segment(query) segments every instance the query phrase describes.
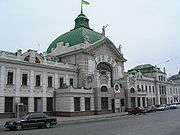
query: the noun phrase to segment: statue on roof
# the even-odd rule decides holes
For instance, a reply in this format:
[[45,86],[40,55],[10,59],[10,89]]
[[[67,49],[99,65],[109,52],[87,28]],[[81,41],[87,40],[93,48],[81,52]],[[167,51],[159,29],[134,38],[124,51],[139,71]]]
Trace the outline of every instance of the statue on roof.
[[105,36],[105,30],[108,26],[108,25],[107,23],[104,27],[103,25],[102,31],[102,35]]

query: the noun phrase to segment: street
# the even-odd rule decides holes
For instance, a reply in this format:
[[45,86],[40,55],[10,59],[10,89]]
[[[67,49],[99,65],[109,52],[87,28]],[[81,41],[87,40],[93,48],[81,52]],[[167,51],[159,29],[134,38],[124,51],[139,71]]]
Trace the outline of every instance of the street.
[[150,113],[145,115],[129,115],[117,118],[115,118],[107,120],[77,124],[65,125],[54,128],[46,129],[35,129],[20,131],[9,131],[5,129],[1,128],[0,131],[0,135],[176,135],[180,134],[180,109],[175,109],[177,110],[169,110],[161,112]]

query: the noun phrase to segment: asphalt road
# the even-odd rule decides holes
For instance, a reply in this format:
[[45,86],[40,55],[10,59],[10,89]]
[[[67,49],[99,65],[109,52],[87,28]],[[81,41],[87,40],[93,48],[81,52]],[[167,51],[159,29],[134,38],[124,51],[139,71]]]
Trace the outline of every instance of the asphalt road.
[[36,129],[20,131],[9,131],[1,128],[0,131],[0,135],[180,135],[180,109],[176,110],[169,110],[162,112],[151,113],[144,115],[136,115],[126,116],[118,118],[114,118],[110,120],[106,120],[94,122],[84,123],[78,124],[66,125],[54,128],[46,129]]

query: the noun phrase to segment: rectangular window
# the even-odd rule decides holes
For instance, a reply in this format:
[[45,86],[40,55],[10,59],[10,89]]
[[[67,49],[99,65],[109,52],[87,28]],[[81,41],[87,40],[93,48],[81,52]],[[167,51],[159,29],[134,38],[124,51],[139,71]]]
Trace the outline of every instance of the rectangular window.
[[74,111],[80,111],[80,97],[74,97]]
[[90,111],[91,109],[91,107],[90,98],[85,98],[85,111]]
[[101,100],[101,109],[104,110],[108,110],[108,97],[102,97]]
[[7,84],[10,85],[14,84],[13,83],[13,72],[8,72],[7,80]]
[[152,87],[153,93],[155,93],[155,89],[153,85]]
[[49,112],[53,112],[53,98],[49,97],[51,98],[47,98],[47,111]]
[[5,97],[5,112],[13,112],[13,97]]
[[73,86],[73,78],[70,78],[70,86]]
[[52,87],[52,78],[53,80],[52,76],[48,76],[48,87]]
[[147,92],[147,88],[148,89],[146,85],[145,87],[145,91]]
[[22,85],[27,86],[28,76],[28,74],[22,74]]
[[151,94],[151,86],[149,86],[149,91]]
[[163,94],[161,92],[161,85],[159,85],[159,94]]
[[28,97],[21,97],[20,99],[20,103],[23,103],[23,107],[24,105],[23,110],[24,112],[28,112]]
[[137,85],[137,90],[140,91],[140,87],[141,86]]
[[144,91],[144,87],[145,86],[141,85],[141,90]]
[[62,76],[59,81],[60,81],[59,84],[60,84],[60,88],[63,88],[64,78]]
[[21,103],[23,103],[23,105],[28,105],[28,97],[21,97],[20,100]]
[[138,106],[139,108],[141,105],[140,101],[141,103],[140,98],[140,97],[137,98]]
[[125,106],[125,102],[124,99],[119,100],[121,101],[121,106]]
[[40,75],[36,75],[36,86],[40,86],[41,76]]

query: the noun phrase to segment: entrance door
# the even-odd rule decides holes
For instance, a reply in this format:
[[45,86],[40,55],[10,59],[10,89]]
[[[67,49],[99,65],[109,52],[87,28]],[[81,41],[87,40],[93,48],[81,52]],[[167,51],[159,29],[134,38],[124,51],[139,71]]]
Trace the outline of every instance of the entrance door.
[[131,97],[131,106],[132,108],[136,107],[136,104],[135,97]]
[[42,100],[43,99],[39,98],[37,100],[37,112],[42,112]]
[[114,101],[116,100],[112,99],[111,100],[112,112],[115,113],[115,102]]
[[43,110],[42,106],[43,108],[42,102],[42,98],[37,97],[36,99],[35,97],[34,106],[34,111],[37,112],[42,112]]

